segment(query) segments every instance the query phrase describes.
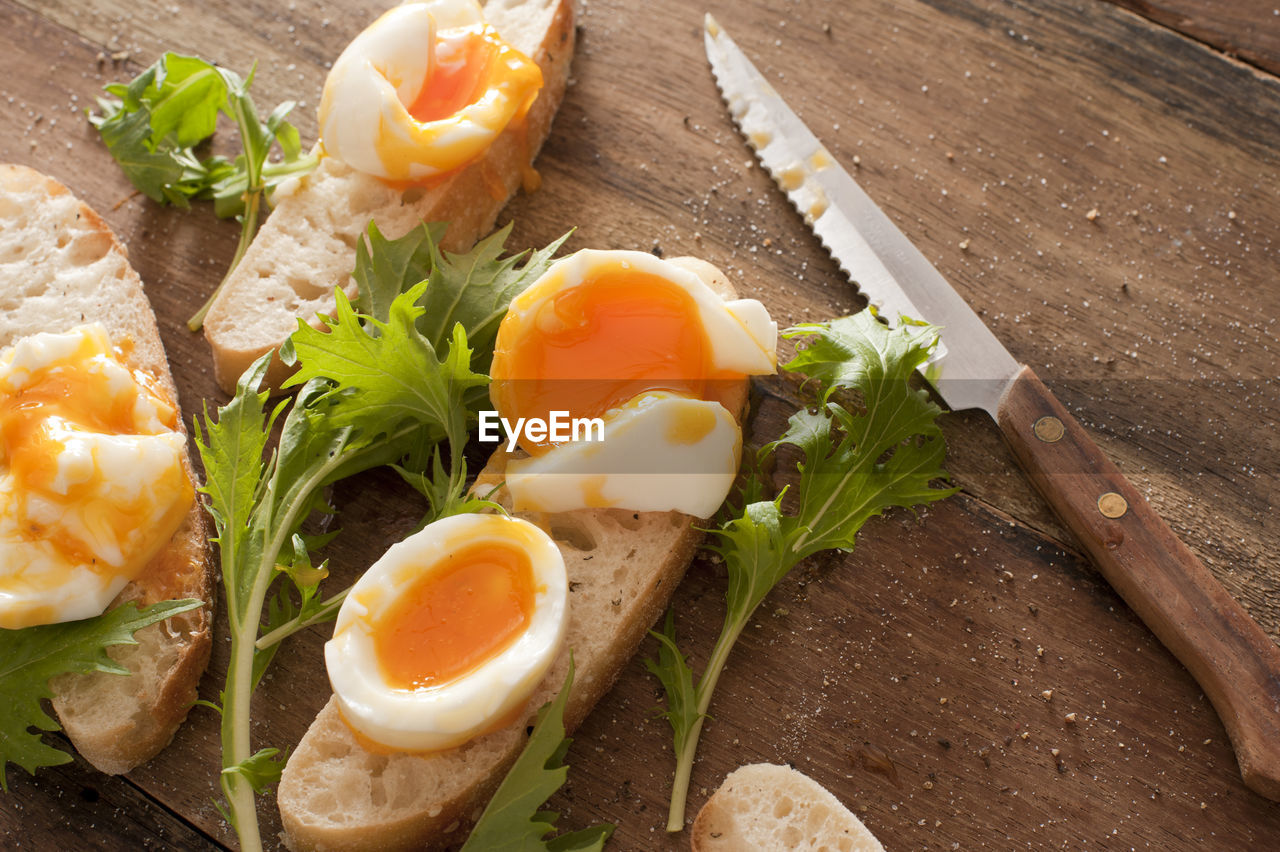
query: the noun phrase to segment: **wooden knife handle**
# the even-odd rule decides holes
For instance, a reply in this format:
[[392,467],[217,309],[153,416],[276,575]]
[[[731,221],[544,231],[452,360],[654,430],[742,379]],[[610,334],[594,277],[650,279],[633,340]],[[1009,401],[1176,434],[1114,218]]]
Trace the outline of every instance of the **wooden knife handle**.
[[1037,488],[1080,541],[1103,576],[1195,678],[1216,709],[1233,744],[1245,785],[1267,798],[1280,801],[1280,649],[1229,594],[1107,458],[1029,367],[1024,367],[1000,402],[997,419],[1000,429]]

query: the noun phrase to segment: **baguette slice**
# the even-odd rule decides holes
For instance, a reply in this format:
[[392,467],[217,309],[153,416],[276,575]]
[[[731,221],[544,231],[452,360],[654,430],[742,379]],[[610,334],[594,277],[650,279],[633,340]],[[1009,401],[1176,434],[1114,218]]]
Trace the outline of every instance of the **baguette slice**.
[[[101,322],[114,342],[132,341],[126,359],[130,366],[146,371],[176,404],[177,396],[152,309],[124,249],[104,221],[63,185],[29,168],[0,164],[0,347],[38,331],[62,332],[89,321]],[[167,599],[198,598],[207,604],[137,632],[138,645],[114,646],[107,653],[132,671],[129,677],[103,673],[59,676],[52,681],[53,706],[74,746],[89,762],[105,773],[124,773],[149,759],[169,743],[197,696],[196,687],[210,655],[212,619],[212,580],[203,510],[198,499],[172,540],[114,600],[111,607],[132,600],[144,605]],[[189,456],[183,462],[195,482]]]
[[[520,515],[546,529],[561,549],[569,580],[569,617],[564,648],[516,722],[455,749],[420,755],[372,752],[358,742],[331,697],[289,759],[277,794],[288,847],[295,851],[439,849],[463,839],[526,742],[538,708],[552,699],[564,681],[572,651],[576,675],[565,712],[566,730],[573,731],[610,688],[668,602],[703,538],[696,517],[676,512],[633,512],[617,509],[584,509],[571,512]],[[699,259],[673,259],[698,274],[725,300],[734,298],[733,287],[717,268]],[[472,489],[482,495],[502,481],[507,456],[501,449],[493,455]],[[740,419],[747,403],[747,381],[731,404]],[[511,508],[505,488],[491,498]]]
[[[292,194],[277,193],[276,206],[206,316],[203,330],[213,352],[215,378],[222,389],[231,395],[242,372],[265,352],[276,350],[297,327],[298,317],[318,325],[317,313],[331,314],[335,308],[334,289],[340,285],[354,299],[356,248],[372,218],[384,236],[397,239],[422,222],[450,222],[441,247],[450,251],[465,251],[492,229],[499,213],[530,173],[532,163],[547,136],[564,93],[575,40],[573,0],[487,0],[484,15],[506,41],[539,64],[545,81],[523,122],[506,127],[482,157],[430,189],[397,190],[328,156],[314,172],[302,178]],[[278,387],[290,370],[274,358],[266,377],[268,385]]]
[[784,852],[788,850],[813,850],[817,852],[884,852],[883,846],[851,811],[819,783],[789,766],[753,764],[741,767],[730,774],[698,813],[691,832],[691,852]]

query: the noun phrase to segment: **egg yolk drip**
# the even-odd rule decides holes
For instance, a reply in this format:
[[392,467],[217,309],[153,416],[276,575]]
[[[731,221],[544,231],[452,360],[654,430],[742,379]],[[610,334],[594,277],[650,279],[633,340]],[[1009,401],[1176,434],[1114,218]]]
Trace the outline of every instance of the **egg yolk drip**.
[[178,412],[147,374],[126,369],[100,327],[87,327],[67,335],[38,335],[7,351],[0,367],[0,563],[0,627],[12,627],[87,617],[90,599],[102,598],[98,613],[120,586],[139,575],[147,563],[172,536],[188,512],[195,493],[180,459],[185,442],[178,429]]
[[[698,314],[697,304],[687,290],[655,274],[619,267],[608,268],[542,301],[533,314],[518,321],[504,321],[498,333],[490,394],[503,417],[548,418],[551,411],[567,411],[570,417],[598,417],[643,394],[658,391],[719,402],[730,384],[743,375],[716,369],[712,363],[712,347]],[[695,440],[709,428],[706,423],[690,423],[682,440]],[[532,456],[546,452],[551,445],[521,443]]]
[[522,549],[508,544],[482,541],[464,545],[422,575],[386,610],[373,634],[374,650],[387,683],[398,689],[412,690],[446,684],[467,674],[509,647],[528,627],[534,608],[536,590],[530,558]]

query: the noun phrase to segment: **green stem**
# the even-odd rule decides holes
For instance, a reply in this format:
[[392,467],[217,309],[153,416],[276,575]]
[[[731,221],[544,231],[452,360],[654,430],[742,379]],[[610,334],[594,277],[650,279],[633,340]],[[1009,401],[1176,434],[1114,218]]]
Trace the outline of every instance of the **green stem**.
[[[226,679],[221,727],[223,770],[220,781],[228,803],[231,822],[237,833],[241,852],[261,852],[262,846],[253,789],[246,778],[238,772],[226,772],[228,768],[238,766],[252,755],[250,736],[250,705],[253,689],[254,638],[267,590],[273,578],[277,550],[263,555],[246,607],[233,627],[231,638],[232,644]],[[228,588],[228,599],[235,590]]]
[[263,146],[257,133],[258,119],[246,91],[242,96],[233,96],[228,97],[240,135],[243,147],[246,175],[245,210],[241,218],[242,230],[237,249],[227,272],[209,299],[187,323],[191,331],[199,331],[211,305],[223,288],[243,257],[256,232],[260,208],[265,187],[262,180],[262,172],[270,145]]
[[213,293],[200,309],[187,322],[188,328],[194,332],[201,329],[205,317],[211,306],[228,281],[246,252],[256,233],[259,213],[263,193],[260,189],[246,194],[246,205],[242,220],[242,229],[238,245],[228,270]]
[[286,638],[309,627],[332,619],[350,591],[349,587],[324,601],[319,609],[307,618],[296,617],[260,637],[254,645],[259,650],[264,650],[276,644]]
[[728,659],[729,654],[753,612],[754,608],[741,619],[726,623],[718,639],[696,688],[696,701],[697,716],[679,750],[666,829],[669,833],[683,830],[691,772],[702,727],[719,677]]

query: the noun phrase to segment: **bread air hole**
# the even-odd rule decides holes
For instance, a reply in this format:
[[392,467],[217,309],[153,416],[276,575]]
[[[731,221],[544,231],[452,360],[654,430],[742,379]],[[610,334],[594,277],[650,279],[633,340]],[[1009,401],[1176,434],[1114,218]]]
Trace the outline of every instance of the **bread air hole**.
[[76,266],[89,266],[104,257],[111,248],[112,240],[109,235],[95,232],[79,236],[70,244],[69,253],[69,261]]
[[784,796],[774,803],[773,813],[775,817],[780,819],[785,817],[790,814],[793,809],[794,804],[792,798]]
[[576,519],[566,516],[558,517],[551,522],[550,535],[558,542],[564,543],[571,548],[581,552],[590,552],[595,550],[598,545],[595,538],[590,531]]

